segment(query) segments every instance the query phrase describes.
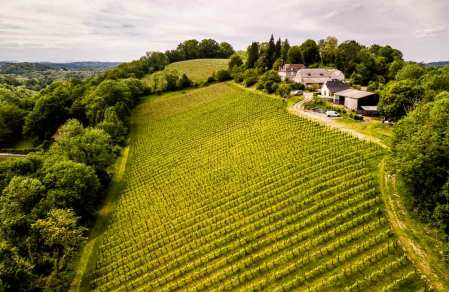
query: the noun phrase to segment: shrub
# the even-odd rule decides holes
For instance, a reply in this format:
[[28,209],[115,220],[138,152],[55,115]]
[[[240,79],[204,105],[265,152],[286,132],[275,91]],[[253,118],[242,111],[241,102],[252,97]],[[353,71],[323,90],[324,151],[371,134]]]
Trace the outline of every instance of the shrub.
[[180,89],[187,88],[191,86],[192,86],[192,81],[188,78],[186,74],[182,74],[182,75],[177,81],[177,88]]
[[240,56],[236,54],[233,54],[230,59],[228,66],[230,70],[236,67],[238,67],[242,65],[243,64],[242,60]]
[[226,81],[231,79],[231,76],[228,70],[221,69],[215,73],[215,80],[220,81],[218,82]]
[[289,95],[290,91],[290,87],[289,85],[285,83],[281,83],[278,87],[276,91],[277,94],[285,98],[287,98]]
[[253,85],[258,82],[258,74],[257,70],[253,69],[248,69],[244,71],[242,75],[243,79],[243,85],[247,87],[249,87]]
[[257,89],[264,89],[266,92],[271,93],[275,92],[281,80],[277,72],[273,71],[274,70],[269,70],[261,76],[260,80],[259,80],[257,85]]

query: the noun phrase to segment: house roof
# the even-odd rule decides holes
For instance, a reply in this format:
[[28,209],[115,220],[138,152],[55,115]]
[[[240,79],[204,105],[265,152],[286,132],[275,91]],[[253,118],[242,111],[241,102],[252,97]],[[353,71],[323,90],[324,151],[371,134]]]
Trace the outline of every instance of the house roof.
[[305,65],[303,64],[284,64],[280,69],[280,71],[285,72],[296,72],[301,69],[305,68]]
[[336,92],[335,95],[352,98],[357,99],[358,99],[376,94],[371,92],[353,89],[349,88],[351,89],[348,89]]
[[304,84],[321,84],[326,82],[326,81],[330,79],[327,77],[316,77],[318,78],[312,77],[306,77],[302,78]]
[[336,79],[332,79],[327,81],[323,84],[328,88],[329,91],[333,93],[345,90],[350,88],[350,86],[340,80]]
[[297,73],[297,75],[303,78],[318,78],[337,79],[344,79],[344,74],[339,70],[335,69],[315,68],[309,68],[305,69],[300,69]]

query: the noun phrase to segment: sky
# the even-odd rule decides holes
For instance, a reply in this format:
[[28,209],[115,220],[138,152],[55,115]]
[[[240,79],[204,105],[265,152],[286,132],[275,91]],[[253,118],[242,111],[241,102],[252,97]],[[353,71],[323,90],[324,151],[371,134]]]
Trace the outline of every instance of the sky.
[[179,42],[189,39],[212,38],[220,42],[227,41],[237,50],[244,49],[253,41],[267,41],[272,33],[275,37],[288,38],[291,44],[299,44],[309,38],[317,41],[330,35],[337,37],[340,42],[353,39],[365,45],[373,44],[390,45],[402,51],[405,59],[421,62],[449,60],[448,0],[241,0],[35,0],[0,0],[0,60],[17,61],[52,61],[57,62],[80,61],[127,61],[138,58],[148,51],[162,51],[175,48]]

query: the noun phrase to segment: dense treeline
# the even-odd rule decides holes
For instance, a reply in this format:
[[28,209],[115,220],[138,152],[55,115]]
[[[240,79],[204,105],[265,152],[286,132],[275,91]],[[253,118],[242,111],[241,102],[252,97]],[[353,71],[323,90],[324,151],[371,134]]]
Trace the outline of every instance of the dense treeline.
[[219,43],[212,39],[204,39],[200,41],[200,42],[194,39],[190,39],[179,44],[175,50],[169,50],[165,52],[166,57],[167,56],[170,63],[180,61],[192,59],[203,58],[229,58],[234,52],[234,50],[230,44],[226,42]]
[[[169,53],[150,52],[138,60],[122,64],[103,73],[85,80],[73,79],[54,82],[38,93],[21,88],[7,85],[0,87],[0,146],[8,145],[24,136],[32,138],[43,150],[29,154],[24,158],[5,160],[0,163],[0,291],[55,291],[68,289],[73,275],[73,260],[87,234],[87,230],[95,220],[96,210],[103,197],[111,177],[111,167],[125,142],[128,131],[128,122],[131,111],[143,95],[188,87],[193,84],[184,74],[160,81],[166,85],[156,88],[148,87],[140,78],[148,74],[161,70],[172,61]],[[227,43],[221,43],[211,57],[228,56],[235,52]],[[208,44],[216,44],[211,39],[200,42],[195,57],[209,57]],[[190,40],[179,45],[177,49],[185,48]],[[182,58],[189,58],[193,55],[182,55]]]
[[35,92],[27,89],[8,85],[0,85],[0,146],[5,145],[20,138],[27,113],[32,109],[35,101]]
[[276,93],[286,98],[290,90],[302,88],[302,86],[291,82],[281,82],[280,78],[276,76],[276,71],[284,64],[303,64],[310,68],[324,67],[329,68],[336,68],[342,71],[351,84],[359,86],[364,85],[377,89],[387,82],[395,79],[397,73],[405,64],[400,51],[389,46],[374,45],[367,47],[353,40],[343,42],[339,44],[335,37],[328,37],[317,42],[311,39],[306,40],[302,43],[297,45],[291,45],[287,38],[283,41],[279,38],[276,42],[272,34],[268,42],[252,42],[247,49],[245,63],[238,54],[231,55],[229,67],[234,80],[248,86],[258,83],[257,88],[270,93]]
[[394,126],[394,137],[392,143],[391,163],[392,171],[397,172],[410,200],[410,208],[425,221],[441,229],[447,242],[448,234],[448,179],[449,175],[448,136],[448,109],[449,105],[448,84],[448,66],[439,68],[424,68],[420,65],[411,63],[404,66],[398,73],[395,80],[388,83],[381,89],[379,106],[382,112],[388,117],[398,121]]

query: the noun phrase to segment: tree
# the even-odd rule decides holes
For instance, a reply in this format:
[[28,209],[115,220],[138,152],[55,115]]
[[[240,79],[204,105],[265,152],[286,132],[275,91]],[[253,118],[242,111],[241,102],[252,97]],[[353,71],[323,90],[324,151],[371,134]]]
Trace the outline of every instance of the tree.
[[240,56],[236,54],[233,54],[230,59],[229,64],[228,62],[228,67],[230,70],[234,68],[232,67],[238,67],[242,65],[243,64],[242,60]]
[[62,156],[72,161],[83,163],[94,168],[102,181],[107,178],[106,171],[108,167],[114,160],[114,155],[111,143],[111,138],[104,130],[96,128],[84,128],[77,120],[71,119],[66,122],[59,130],[59,136],[55,138],[55,141],[50,148],[49,152],[50,154]]
[[243,85],[247,87],[254,85],[258,80],[258,73],[256,69],[247,69],[243,74]]
[[[352,75],[352,79],[355,84],[366,85],[371,81],[377,79],[377,73],[378,69],[381,71],[385,70],[382,68],[377,68],[377,62],[376,57],[369,49],[363,48],[358,52],[358,57],[359,63],[356,65],[354,73]],[[380,59],[379,62],[383,63]]]
[[131,108],[136,102],[137,96],[134,96],[132,90],[128,86],[129,84],[124,80],[104,80],[91,93],[83,97],[83,103],[85,107],[86,115],[89,121],[90,125],[95,125],[103,120],[106,109],[111,106],[117,106],[120,102],[123,106],[124,111],[117,111],[121,119],[123,119],[129,115]]
[[183,60],[194,59],[199,57],[199,42],[194,39],[190,39],[192,40],[187,40],[181,43],[177,46],[177,51],[179,51],[181,56]]
[[222,69],[218,71],[214,74],[215,80],[221,82],[232,79],[231,78],[230,73],[226,70]]
[[[99,196],[100,184],[93,168],[81,163],[75,162],[68,160],[60,160],[43,169],[45,175],[42,180],[45,185],[46,189],[50,190],[47,195],[45,206],[47,208],[73,208],[77,214],[83,217],[84,219],[93,218],[95,211],[95,204],[99,202]],[[47,212],[48,210],[42,210]]]
[[278,71],[283,64],[283,61],[280,57],[279,59],[277,59],[274,63],[272,67],[272,69]]
[[24,123],[26,112],[18,107],[17,105],[10,103],[0,103],[0,145],[7,145],[12,143],[16,140],[21,137],[22,128]]
[[396,78],[397,73],[404,65],[405,64],[403,60],[397,59],[391,63],[389,64],[387,72],[387,76],[386,76],[388,80],[392,80]]
[[73,102],[78,96],[72,92],[73,86],[72,81],[61,81],[54,83],[42,91],[40,93],[33,109],[25,118],[24,131],[25,134],[31,137],[35,137],[41,139],[49,139],[60,125],[71,115],[71,107]]
[[293,46],[289,48],[289,49],[287,57],[287,63],[292,64],[300,64],[304,63],[302,49],[301,50],[300,46]]
[[1,239],[0,240],[0,291],[29,291],[33,288],[32,285],[33,274],[32,273],[34,267],[31,262],[27,259],[20,255],[18,249],[7,242]]
[[192,86],[192,82],[184,72],[178,79],[176,83],[176,87],[179,89],[182,89],[187,88]]
[[423,95],[423,89],[410,80],[404,80],[400,81],[390,81],[380,92],[380,99],[378,104],[378,108],[380,113],[391,119],[396,120],[400,119],[403,116],[417,104],[421,99]]
[[416,81],[425,73],[425,69],[420,65],[416,63],[408,63],[401,68],[396,75],[396,80],[411,80]]
[[319,48],[315,41],[311,39],[309,39],[302,43],[300,47],[302,52],[304,64],[307,66],[309,66],[313,64],[316,64],[320,62],[320,53]]
[[285,63],[288,59],[288,52],[290,48],[290,45],[288,39],[285,39],[282,44],[281,51],[281,58]]
[[272,70],[269,70],[263,74],[260,78],[256,85],[257,89],[262,89],[269,93],[272,93],[276,91],[278,87],[278,83],[282,82],[278,74],[278,73]]
[[274,40],[273,33],[270,38],[266,52],[266,62],[265,67],[270,69],[270,67],[271,69],[276,58],[276,46]]
[[198,52],[198,57],[203,58],[211,58],[218,57],[220,54],[220,47],[219,45],[215,40],[211,39],[204,39],[199,43],[198,47],[199,53]]
[[7,187],[3,190],[3,194],[0,198],[0,226],[1,238],[2,238],[14,244],[23,244],[22,239],[29,233],[29,226],[32,221],[32,210],[45,194],[46,189],[39,179],[20,176],[15,176],[9,183]]
[[37,241],[42,245],[47,248],[54,260],[52,273],[47,277],[45,285],[45,290],[65,290],[70,286],[71,274],[66,270],[68,265],[78,249],[85,239],[84,234],[87,229],[77,224],[79,217],[76,217],[73,211],[69,209],[52,209],[48,214],[47,218],[38,220],[32,225],[32,229],[37,233]]
[[252,42],[252,43],[247,49],[247,53],[246,68],[255,68],[256,63],[259,57],[259,46],[257,42]]
[[431,101],[439,92],[444,91],[448,92],[449,88],[449,66],[445,66],[440,68],[433,68],[431,69],[421,76],[420,81],[421,85],[425,88],[425,97],[426,101]]
[[373,53],[379,56],[381,56],[385,58],[387,63],[391,63],[395,60],[401,60],[402,58],[402,54],[399,50],[395,49],[388,45],[386,46],[373,45],[369,48]]
[[280,58],[281,58],[281,54],[282,46],[281,39],[279,38],[276,43],[275,45],[275,49],[274,58],[272,59],[276,60]]
[[358,61],[359,51],[363,48],[360,44],[353,40],[351,41],[347,41],[341,44],[337,47],[336,56],[336,67],[343,72],[346,76],[350,76],[355,70],[357,63],[358,65]]
[[448,132],[448,92],[443,92],[434,98],[434,101],[420,104],[412,111],[395,125],[392,146],[391,162],[393,168],[399,175],[413,199],[413,208],[417,208],[419,215],[428,221],[440,227],[444,232],[448,232],[448,171],[449,167],[448,146],[449,137]]
[[284,83],[281,83],[278,87],[276,91],[277,94],[284,98],[286,98],[288,97],[290,92],[290,88],[288,84]]
[[163,53],[159,52],[147,52],[145,56],[141,58],[141,61],[144,62],[147,68],[147,73],[149,73],[160,70],[164,69],[164,68],[170,61],[167,55]]
[[321,59],[323,65],[331,65],[335,64],[336,53],[337,47],[338,42],[336,38],[332,36],[328,36],[325,40],[320,40],[319,43],[319,47]]
[[31,175],[37,171],[41,167],[41,162],[40,155],[36,154],[28,154],[27,157],[14,159],[9,159],[0,161],[0,190],[4,189],[9,183],[13,177],[18,176],[26,176]]
[[225,42],[221,42],[220,45],[219,51],[219,55],[216,57],[227,58],[228,58],[235,53],[234,49],[233,48],[229,43]]

